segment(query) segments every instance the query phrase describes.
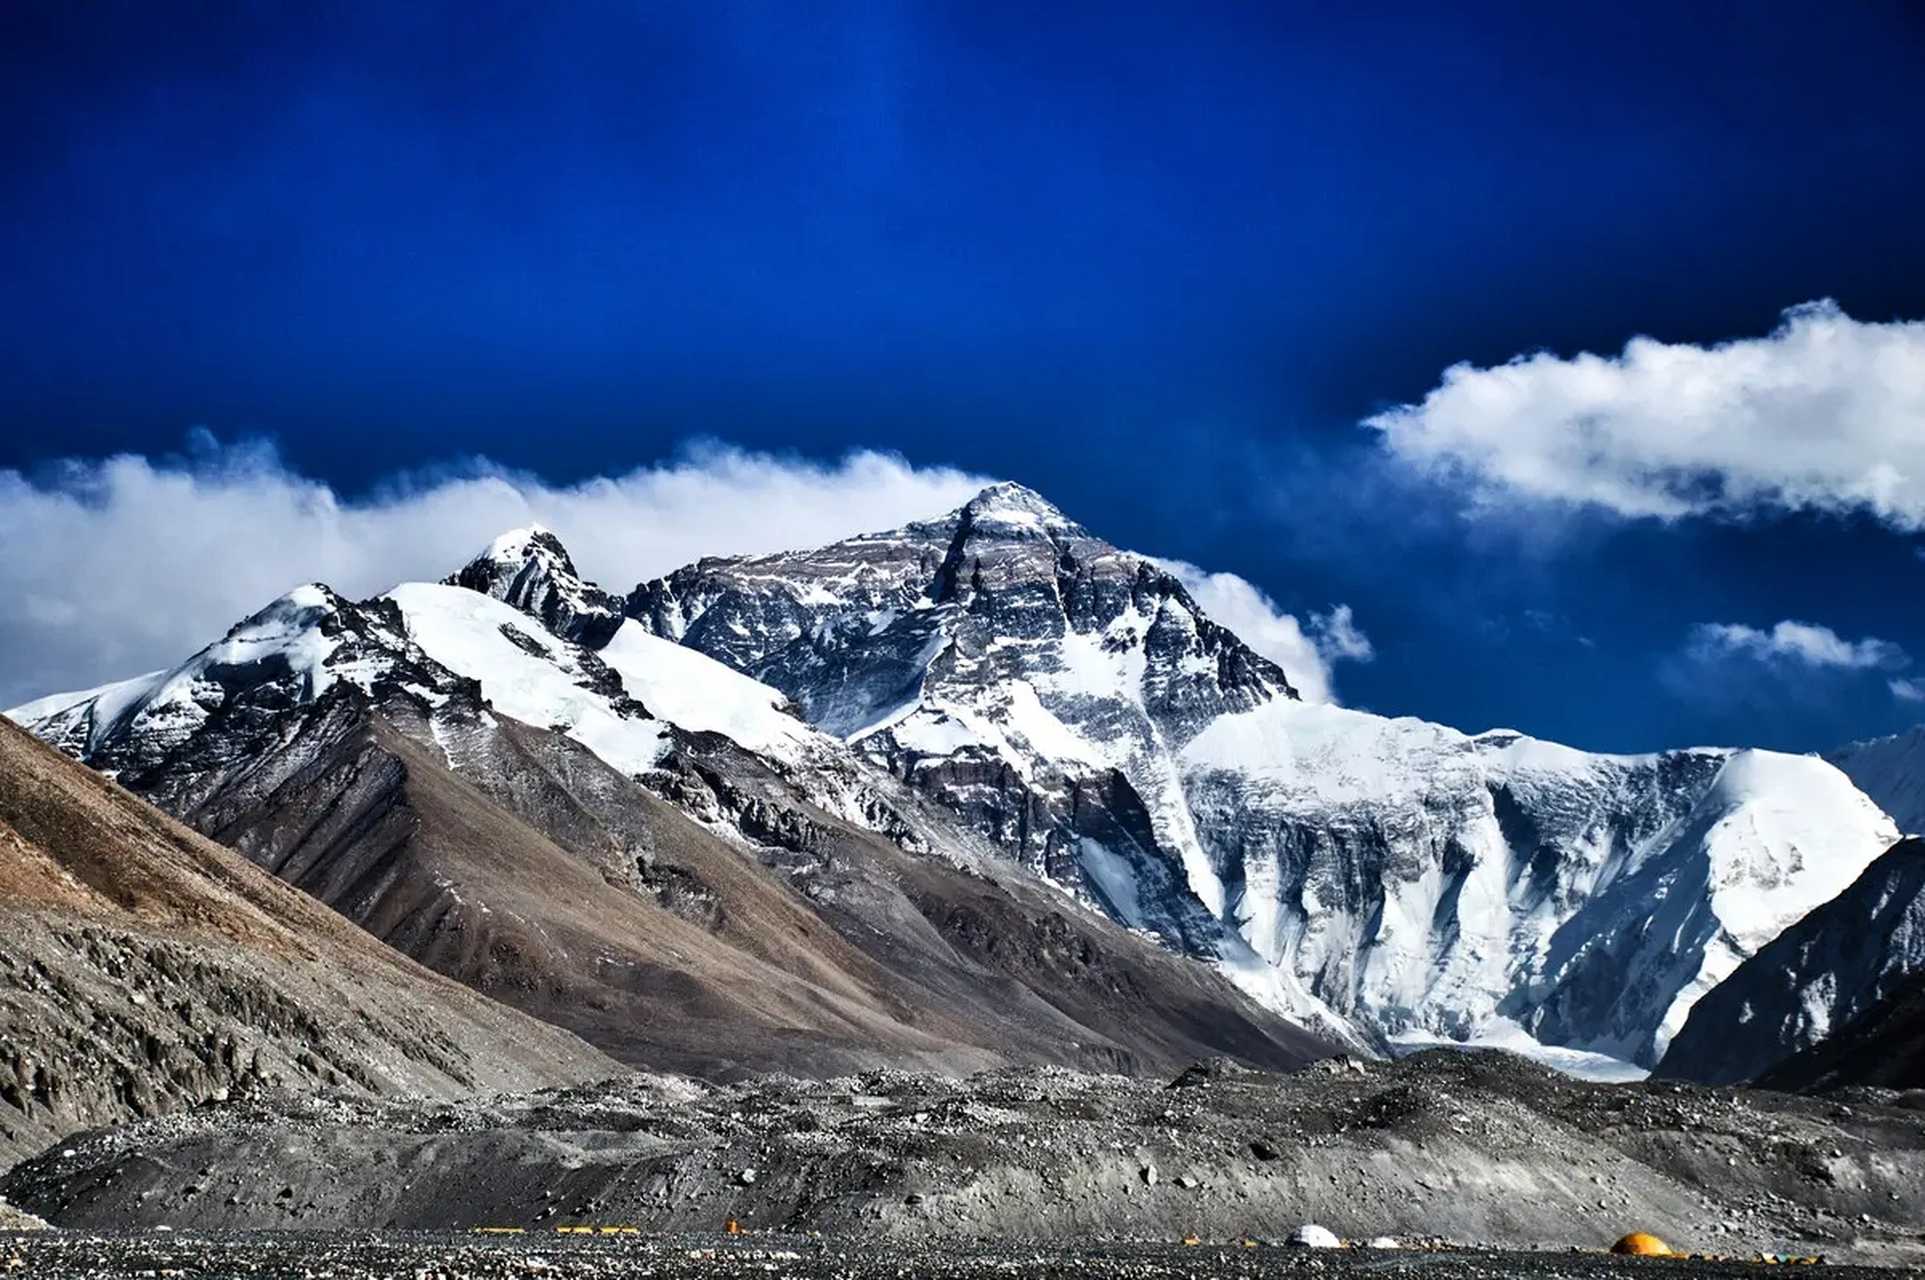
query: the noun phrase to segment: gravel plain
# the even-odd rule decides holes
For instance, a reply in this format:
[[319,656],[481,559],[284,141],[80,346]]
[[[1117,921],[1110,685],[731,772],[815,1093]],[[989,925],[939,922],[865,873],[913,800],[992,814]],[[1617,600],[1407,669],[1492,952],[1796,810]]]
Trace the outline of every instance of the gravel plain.
[[1275,1278],[1391,1277],[1404,1274],[1431,1280],[1606,1280],[1610,1278],[1759,1277],[1820,1272],[1830,1280],[1891,1280],[1901,1272],[1857,1265],[1769,1266],[1746,1260],[1616,1257],[1605,1253],[1390,1249],[1309,1250],[1268,1241],[994,1245],[747,1236],[578,1235],[531,1231],[517,1236],[416,1232],[346,1233],[256,1232],[96,1234],[49,1232],[0,1240],[0,1272],[54,1280],[176,1280],[262,1280],[267,1277],[336,1280],[736,1280],[1002,1280],[1008,1277],[1076,1277],[1080,1280],[1269,1280]]
[[[1212,1061],[1151,1081],[1046,1068],[994,1070],[963,1079],[886,1070],[827,1082],[765,1077],[726,1086],[648,1075],[566,1089],[448,1103],[319,1096],[241,1100],[74,1137],[0,1177],[0,1195],[57,1227],[75,1231],[261,1232],[294,1229],[342,1249],[361,1232],[522,1228],[526,1236],[501,1246],[517,1258],[538,1238],[570,1248],[558,1227],[634,1227],[612,1242],[710,1236],[733,1220],[758,1238],[872,1247],[917,1275],[931,1246],[944,1267],[975,1266],[973,1249],[1108,1249],[1120,1242],[1283,1240],[1301,1223],[1318,1222],[1346,1240],[1532,1251],[1535,1259],[1604,1248],[1628,1231],[1650,1231],[1685,1253],[1825,1255],[1840,1263],[1925,1267],[1925,1098],[1876,1090],[1818,1097],[1651,1082],[1611,1085],[1581,1082],[1504,1053],[1433,1051],[1392,1063],[1336,1060],[1287,1076]],[[1424,1253],[1397,1255],[1382,1265],[1439,1265]]]

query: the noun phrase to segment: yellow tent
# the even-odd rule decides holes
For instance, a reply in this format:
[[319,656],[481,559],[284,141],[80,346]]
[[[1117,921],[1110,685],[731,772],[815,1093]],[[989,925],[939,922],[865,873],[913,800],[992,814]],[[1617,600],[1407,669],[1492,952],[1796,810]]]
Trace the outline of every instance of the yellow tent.
[[1610,1252],[1614,1254],[1645,1256],[1669,1256],[1673,1251],[1660,1239],[1650,1234],[1642,1232],[1634,1232],[1619,1239],[1611,1248]]

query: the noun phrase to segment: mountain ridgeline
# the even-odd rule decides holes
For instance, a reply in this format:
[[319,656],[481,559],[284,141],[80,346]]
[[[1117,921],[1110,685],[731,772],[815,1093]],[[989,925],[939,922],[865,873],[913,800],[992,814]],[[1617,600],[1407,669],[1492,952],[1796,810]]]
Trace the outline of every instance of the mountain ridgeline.
[[[1894,845],[1837,897],[1813,910],[1758,951],[1697,1005],[1660,1066],[1660,1073],[1712,1084],[1735,1084],[1769,1075],[1797,1075],[1787,1064],[1867,1015],[1925,971],[1925,841],[1913,836]],[[1886,1069],[1905,1069],[1897,1057],[1883,1064]],[[1914,1054],[1909,1069],[1916,1073],[1925,1063]],[[1916,1021],[1917,996],[1909,1001]]]
[[1897,838],[1895,825],[1831,763],[1731,749],[1603,757],[1501,731],[1479,735],[1302,701],[1286,671],[1211,619],[1161,563],[1105,543],[1025,488],[999,484],[948,516],[811,550],[701,561],[619,596],[581,580],[563,543],[542,529],[507,534],[451,577],[355,604],[315,584],[290,593],[172,672],[15,709],[14,718],[440,971],[575,1031],[620,1059],[720,1076],[772,1067],[808,1075],[889,1063],[956,1069],[1018,1061],[1152,1071],[1210,1052],[1286,1067],[1347,1047],[1437,1039],[1539,1045],[1655,1065],[1701,998],[1796,921],[1843,891]]

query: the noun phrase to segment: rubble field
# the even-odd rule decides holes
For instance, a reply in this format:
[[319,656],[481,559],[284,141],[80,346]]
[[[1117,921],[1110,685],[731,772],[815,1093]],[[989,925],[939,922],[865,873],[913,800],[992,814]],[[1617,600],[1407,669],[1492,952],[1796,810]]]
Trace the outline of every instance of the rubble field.
[[[76,1137],[11,1170],[0,1190],[15,1206],[68,1230],[345,1232],[522,1228],[523,1239],[469,1244],[519,1250],[563,1240],[556,1227],[634,1226],[637,1238],[722,1232],[731,1221],[758,1239],[859,1242],[885,1252],[954,1246],[943,1266],[975,1266],[973,1249],[1105,1249],[1118,1241],[1239,1250],[1316,1222],[1353,1244],[1390,1236],[1407,1246],[1382,1265],[1416,1265],[1438,1246],[1537,1251],[1602,1250],[1628,1231],[1650,1231],[1681,1252],[1745,1257],[1769,1253],[1925,1269],[1925,1097],[1867,1090],[1817,1097],[1650,1082],[1606,1085],[1575,1080],[1505,1053],[1434,1050],[1392,1063],[1339,1058],[1289,1076],[1203,1062],[1170,1079],[1132,1079],[1051,1068],[1005,1069],[964,1078],[882,1071],[825,1082],[766,1076],[727,1086],[642,1075],[598,1085],[449,1103],[332,1097],[242,1099]],[[1187,1254],[1143,1254],[1179,1271]]]

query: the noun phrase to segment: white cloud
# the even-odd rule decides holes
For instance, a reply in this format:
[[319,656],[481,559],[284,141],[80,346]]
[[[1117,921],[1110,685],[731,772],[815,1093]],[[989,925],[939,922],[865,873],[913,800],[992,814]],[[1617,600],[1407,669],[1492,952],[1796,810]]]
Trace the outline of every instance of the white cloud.
[[1891,670],[1908,666],[1909,659],[1900,645],[1875,637],[1854,641],[1846,640],[1827,627],[1785,619],[1767,631],[1740,624],[1703,624],[1693,629],[1686,650],[1696,659],[1712,661],[1738,657],[1771,664],[1846,671]]
[[1659,678],[1678,695],[1694,700],[1766,707],[1782,705],[1787,699],[1816,706],[1841,696],[1847,689],[1863,689],[1871,678],[1881,680],[1895,701],[1925,702],[1925,681],[1899,675],[1913,664],[1901,645],[1878,637],[1846,639],[1827,626],[1785,619],[1766,629],[1740,624],[1703,624],[1692,628],[1680,650],[1660,664]]
[[303,581],[320,580],[357,599],[404,580],[436,579],[454,571],[502,530],[537,521],[562,537],[584,574],[618,591],[705,555],[757,552],[812,545],[945,512],[967,500],[988,481],[955,470],[916,468],[891,455],[859,451],[830,466],[709,445],[662,465],[560,487],[482,461],[457,474],[402,480],[368,501],[344,501],[325,484],[291,473],[266,446],[223,447],[204,439],[190,464],[158,465],[137,455],[68,464],[39,484],[13,471],[0,471],[0,706],[174,664],[265,603]]
[[1325,614],[1311,614],[1307,627],[1295,616],[1284,612],[1258,587],[1232,573],[1213,573],[1179,560],[1162,560],[1158,562],[1174,573],[1209,618],[1235,633],[1254,650],[1280,665],[1305,702],[1335,702],[1332,668],[1338,661],[1369,661],[1375,654],[1368,639],[1355,625],[1350,606],[1338,604]]
[[1310,631],[1319,651],[1329,661],[1344,660],[1366,662],[1374,658],[1374,648],[1366,635],[1355,625],[1351,606],[1339,603],[1326,613],[1311,615]]
[[1866,323],[1854,320],[1829,301],[1792,308],[1768,337],[1706,347],[1635,338],[1614,358],[1585,353],[1568,360],[1541,351],[1490,369],[1454,365],[1421,404],[1401,406],[1367,420],[1394,454],[1430,473],[1470,481],[1487,501],[1508,495],[1603,507],[1626,516],[1670,518],[1776,509],[1869,513],[1903,531],[1925,528],[1925,322]]

